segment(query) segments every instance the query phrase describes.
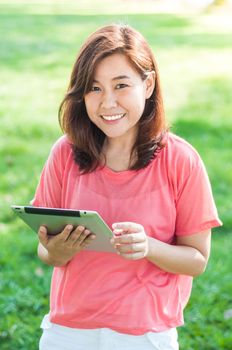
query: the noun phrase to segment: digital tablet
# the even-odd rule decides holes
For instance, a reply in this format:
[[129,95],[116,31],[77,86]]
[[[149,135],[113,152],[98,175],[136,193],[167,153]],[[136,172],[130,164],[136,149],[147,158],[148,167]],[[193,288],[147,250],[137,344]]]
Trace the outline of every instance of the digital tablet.
[[63,230],[66,225],[71,224],[74,228],[79,225],[83,226],[90,231],[96,235],[96,237],[84,250],[89,250],[111,252],[116,252],[113,246],[110,241],[113,235],[112,231],[110,229],[101,217],[96,211],[52,208],[25,206],[12,205],[11,207],[14,212],[31,228],[37,233],[41,224],[47,228],[49,234],[54,235],[59,234]]

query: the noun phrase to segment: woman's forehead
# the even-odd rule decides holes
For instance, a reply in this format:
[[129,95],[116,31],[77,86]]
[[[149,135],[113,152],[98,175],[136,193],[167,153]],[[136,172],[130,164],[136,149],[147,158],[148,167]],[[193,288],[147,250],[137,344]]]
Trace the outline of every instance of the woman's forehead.
[[136,77],[139,76],[139,75],[136,69],[135,69],[127,56],[123,54],[113,54],[102,59],[96,66],[94,73],[94,80],[96,81],[100,81],[101,79],[114,80],[131,79]]

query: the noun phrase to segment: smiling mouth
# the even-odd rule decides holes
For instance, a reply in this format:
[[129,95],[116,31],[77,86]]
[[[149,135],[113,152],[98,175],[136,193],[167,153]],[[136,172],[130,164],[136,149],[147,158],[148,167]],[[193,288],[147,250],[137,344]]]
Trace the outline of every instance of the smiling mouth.
[[109,115],[101,115],[101,118],[107,121],[113,121],[118,120],[124,117],[125,115],[125,113],[121,114]]

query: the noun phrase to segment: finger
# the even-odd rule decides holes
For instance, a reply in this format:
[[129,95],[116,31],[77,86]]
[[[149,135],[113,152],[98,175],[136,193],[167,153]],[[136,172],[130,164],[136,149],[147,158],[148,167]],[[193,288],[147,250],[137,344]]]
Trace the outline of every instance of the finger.
[[75,236],[70,238],[73,240],[74,244],[76,244],[81,245],[91,233],[89,230],[84,228],[85,229],[81,230],[82,228],[83,227],[79,228],[79,230],[77,230],[77,233],[72,233],[71,235],[75,234],[73,235]]
[[133,233],[129,234],[126,234],[118,236],[113,237],[114,243],[117,244],[124,244],[139,243],[144,242],[146,237],[145,237],[144,233]]
[[[81,226],[77,226],[79,227],[75,227],[77,228],[71,232],[67,239],[68,240],[71,242],[76,243],[78,240],[78,242],[82,241],[81,236],[82,238],[84,231],[85,233],[85,227]],[[84,238],[86,237],[85,235]],[[88,233],[88,230],[87,231]]]
[[114,228],[113,233],[115,236],[119,236],[125,233],[123,229],[115,229]]
[[91,233],[88,237],[87,236],[83,242],[82,241],[81,247],[83,247],[83,248],[91,243],[96,237],[96,235],[92,234]]
[[48,237],[47,230],[45,226],[40,226],[38,233],[38,237],[40,242],[41,242],[42,245],[46,246],[48,241]]
[[134,244],[129,244],[131,245],[126,244],[120,245],[116,245],[116,249],[121,253],[128,253],[141,252],[145,252],[146,250],[146,244],[144,243],[138,243]]
[[139,231],[143,230],[143,226],[142,226],[139,224],[131,222],[121,222],[117,223],[114,223],[112,226],[113,229],[121,229],[125,231],[132,232],[141,232]]
[[68,240],[69,237],[73,229],[73,226],[71,225],[66,225],[62,232],[54,237],[55,238],[58,240],[60,240],[64,241]]

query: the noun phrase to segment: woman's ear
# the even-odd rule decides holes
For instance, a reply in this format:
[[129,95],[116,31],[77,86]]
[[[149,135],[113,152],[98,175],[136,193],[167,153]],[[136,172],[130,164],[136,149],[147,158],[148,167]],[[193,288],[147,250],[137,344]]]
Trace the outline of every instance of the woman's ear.
[[150,97],[152,94],[154,90],[155,86],[155,73],[156,72],[153,71],[149,72],[145,81],[146,91],[146,95],[145,93],[146,99],[150,98]]

